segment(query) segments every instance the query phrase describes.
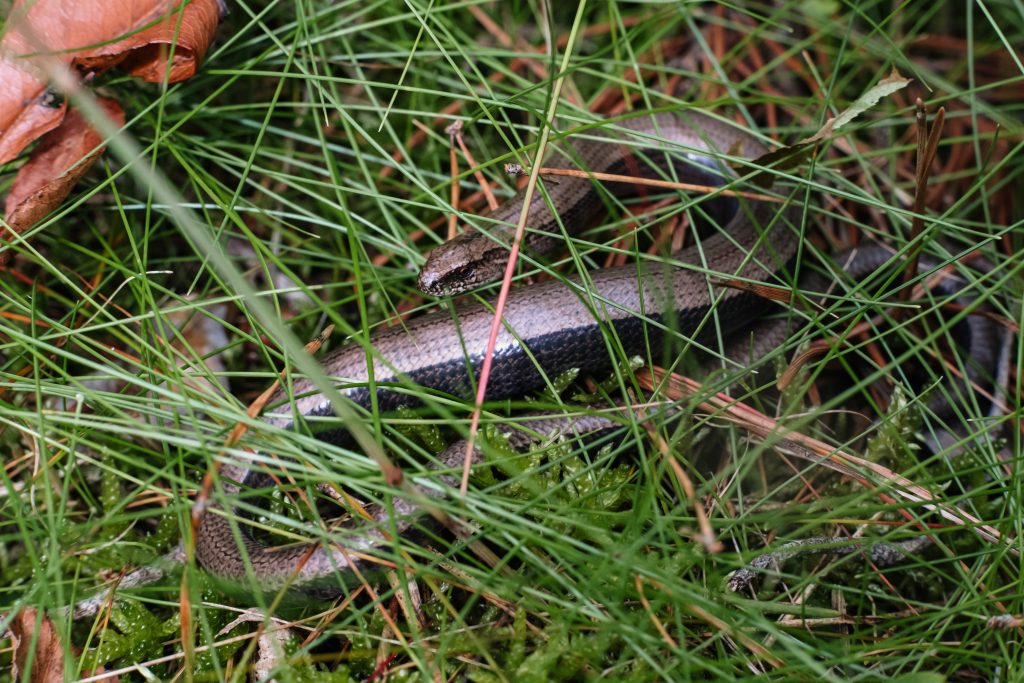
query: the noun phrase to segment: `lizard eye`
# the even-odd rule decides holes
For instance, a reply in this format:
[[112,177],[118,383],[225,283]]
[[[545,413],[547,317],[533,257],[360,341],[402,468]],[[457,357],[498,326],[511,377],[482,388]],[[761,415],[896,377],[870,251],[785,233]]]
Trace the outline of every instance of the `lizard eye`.
[[461,292],[472,286],[473,282],[473,278],[476,270],[475,266],[468,264],[454,269],[447,274],[444,279],[444,285],[446,290],[453,292]]

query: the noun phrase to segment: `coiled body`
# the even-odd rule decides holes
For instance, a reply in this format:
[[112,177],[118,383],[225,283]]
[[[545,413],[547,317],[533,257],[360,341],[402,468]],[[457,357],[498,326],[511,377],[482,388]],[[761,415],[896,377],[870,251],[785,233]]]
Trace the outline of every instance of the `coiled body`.
[[[672,255],[671,262],[641,263],[595,271],[583,279],[552,280],[511,290],[495,350],[488,391],[489,400],[519,396],[542,387],[546,380],[572,368],[587,373],[601,371],[624,357],[659,348],[667,332],[700,341],[750,325],[764,308],[765,300],[748,292],[712,285],[711,276],[777,283],[796,253],[798,241],[793,212],[782,205],[720,196],[707,205],[719,227],[710,236]],[[753,136],[703,114],[690,112],[639,118],[620,124],[618,137],[606,132],[597,139],[571,139],[565,155],[551,164],[601,172],[660,177],[721,187],[735,178],[723,158],[757,156],[767,151]],[[413,401],[412,394],[394,390],[391,385],[412,385],[460,396],[469,396],[483,360],[493,317],[492,305],[477,302],[458,307],[455,317],[446,312],[415,318],[404,325],[377,330],[369,340],[379,409],[390,410]],[[356,557],[390,541],[372,526],[349,538],[345,548],[310,547],[269,548],[242,532],[242,548],[223,510],[213,509],[203,516],[196,544],[196,558],[211,573],[234,578],[254,577],[271,590],[292,579],[299,585],[331,584],[332,576],[364,561]],[[547,186],[553,212],[540,192],[531,204],[527,225],[533,228],[528,247],[543,252],[562,234],[561,226],[581,228],[606,207],[601,187],[587,179],[562,178]],[[509,253],[499,234],[497,241],[481,235],[465,236],[436,250],[419,278],[424,289],[444,293],[488,279]],[[341,393],[360,406],[370,407],[368,353],[362,345],[349,343],[323,359],[324,370],[338,381]],[[330,403],[309,381],[299,380],[293,386],[295,401],[288,403],[282,393],[272,400],[283,404],[264,418],[276,425],[290,427],[295,414],[311,418],[333,415]],[[266,485],[266,477],[238,464],[221,470],[226,494],[235,494],[244,486]],[[396,498],[393,512],[403,518],[389,526],[401,532],[420,514],[416,504]],[[524,203],[521,195],[508,201],[491,216],[507,226],[517,219]],[[642,155],[629,144],[646,136],[671,143],[672,149],[645,149]],[[638,187],[628,184],[605,185],[602,190],[617,198],[637,195]],[[440,465],[454,468],[462,454],[453,454]],[[379,522],[389,513],[374,511]]]
[[[659,346],[666,329],[700,339],[746,324],[765,306],[763,300],[746,292],[709,286],[708,273],[768,282],[791,260],[796,249],[796,235],[775,207],[761,202],[717,198],[708,213],[719,219],[720,229],[699,244],[672,255],[678,264],[639,264],[591,272],[586,283],[577,277],[513,289],[508,300],[494,355],[487,398],[496,399],[518,396],[541,387],[546,379],[573,368],[586,373],[604,370],[620,357],[606,343],[610,329],[626,356]],[[638,118],[621,124],[619,137],[572,141],[566,155],[553,163],[594,171],[674,178],[716,187],[733,179],[724,160],[728,156],[755,157],[766,150],[753,136],[700,113]],[[482,363],[493,316],[491,306],[472,302],[459,308],[455,317],[446,312],[416,318],[403,325],[376,331],[370,341],[379,408],[387,411],[412,401],[410,394],[385,388],[390,384],[413,385],[461,396],[468,395]],[[269,589],[284,583],[301,563],[297,583],[310,582],[348,568],[354,553],[365,552],[384,540],[370,528],[346,549],[268,548],[244,533],[241,549],[226,517],[217,509],[203,516],[196,544],[197,559],[208,570],[223,577],[247,577],[246,558],[256,578]],[[560,220],[570,229],[584,227],[605,205],[598,186],[588,179],[563,178],[547,187],[554,213],[539,192],[531,205],[528,224],[534,230],[529,247],[542,252],[561,234]],[[338,381],[342,394],[363,407],[370,406],[368,356],[363,346],[350,343],[323,359],[324,370]],[[293,385],[295,398],[264,418],[280,426],[290,426],[293,414],[320,418],[334,413],[328,400],[304,379]],[[507,246],[476,236],[459,242],[479,245],[472,270],[479,272],[507,257]],[[227,495],[240,490],[232,480],[252,487],[260,483],[249,468],[234,465],[221,471]],[[523,196],[513,197],[492,216],[504,224],[514,223],[522,206]],[[645,149],[643,160],[634,147],[637,136],[654,136],[671,144],[671,149]],[[429,289],[446,289],[429,264],[420,280]],[[638,194],[634,185],[617,184],[606,189],[619,198]],[[452,247],[440,247],[433,259],[443,265]],[[714,301],[721,327],[708,323]]]
[[[584,283],[578,276],[512,289],[504,313],[504,327],[498,338],[487,396],[492,399],[520,396],[543,385],[544,379],[575,367],[586,373],[606,368],[617,359],[606,347],[607,327],[613,327],[623,351],[632,355],[657,346],[666,327],[684,336],[706,339],[717,333],[708,323],[713,300],[724,333],[748,323],[766,306],[763,298],[735,289],[710,287],[708,274],[770,283],[795,255],[797,240],[790,211],[779,212],[782,205],[720,197],[709,203],[720,227],[708,239],[672,255],[673,264],[635,264],[593,271]],[[621,124],[621,131],[662,138],[676,145],[668,150],[645,150],[646,160],[616,138],[576,141],[556,165],[580,164],[584,170],[664,178],[667,171],[683,181],[718,187],[734,179],[724,160],[730,155],[757,156],[767,151],[753,136],[705,115],[691,112],[639,118]],[[400,326],[378,330],[371,338],[375,383],[415,385],[460,396],[467,395],[482,363],[493,316],[491,305],[477,302],[459,307],[455,316],[445,312],[415,318]],[[528,245],[536,251],[548,251],[562,236],[559,222],[576,231],[606,207],[597,185],[589,179],[560,178],[547,189],[557,217],[538,191],[526,222],[532,229]],[[470,286],[489,279],[469,276],[466,271],[494,273],[494,264],[503,269],[508,245],[473,232],[435,250],[419,277],[424,288],[440,292],[453,290],[439,273],[446,266]],[[336,350],[322,361],[325,371],[342,382],[341,392],[361,406],[369,406],[367,351],[356,343]],[[307,381],[296,382],[294,412],[310,417],[334,414],[329,402]],[[519,194],[498,208],[492,217],[506,225],[516,221],[524,199]],[[407,394],[378,390],[379,409],[390,410],[410,401]],[[620,198],[638,195],[637,185],[609,184],[603,189]],[[293,406],[288,404],[267,419],[288,426]]]

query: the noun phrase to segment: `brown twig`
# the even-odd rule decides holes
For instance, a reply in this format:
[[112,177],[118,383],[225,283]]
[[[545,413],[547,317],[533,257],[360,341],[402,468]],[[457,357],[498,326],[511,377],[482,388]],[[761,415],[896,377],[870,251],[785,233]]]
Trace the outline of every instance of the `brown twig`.
[[448,217],[447,239],[452,240],[457,236],[458,217],[454,209],[459,206],[461,185],[458,179],[459,173],[458,156],[455,149],[462,139],[461,131],[462,125],[458,119],[445,129],[449,136],[449,156],[451,187],[450,192],[450,204],[453,210]]
[[[462,121],[456,121],[445,130],[451,136],[453,141],[462,152],[469,166],[475,169],[473,173],[487,202],[489,209],[492,211],[497,208],[499,203],[493,193],[491,185],[484,176],[472,153],[466,144],[462,132]],[[458,174],[453,174],[453,183]],[[453,202],[452,207],[458,206],[458,204]],[[449,238],[455,235],[451,234]],[[454,148],[452,152],[454,155]]]
[[[917,154],[916,158],[915,189],[910,238],[910,242],[913,246],[907,257],[907,261],[903,276],[904,285],[909,285],[918,272],[919,266],[919,258],[923,245],[917,243],[924,229],[923,212],[925,208],[929,171],[936,154],[939,138],[943,128],[945,109],[940,107],[936,113],[935,119],[930,131],[927,124],[927,111],[922,100],[919,97],[916,101]],[[908,286],[903,288],[899,295],[901,301],[907,301],[911,295],[911,288]],[[897,318],[902,314],[898,309],[894,314]]]

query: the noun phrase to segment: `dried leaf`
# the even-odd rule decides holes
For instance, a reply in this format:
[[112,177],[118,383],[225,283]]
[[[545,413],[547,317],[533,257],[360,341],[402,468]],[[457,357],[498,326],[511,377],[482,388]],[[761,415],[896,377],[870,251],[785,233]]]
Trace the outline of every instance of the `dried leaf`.
[[[64,674],[64,647],[50,619],[44,615],[40,617],[35,608],[25,607],[12,620],[9,627],[14,647],[13,680],[30,680],[36,683],[63,683],[65,679]],[[30,664],[30,675],[26,676],[26,667]]]
[[[752,163],[761,167],[785,170],[795,167],[807,156],[818,143],[830,139],[840,128],[856,118],[862,113],[876,105],[881,98],[892,94],[906,87],[912,81],[901,76],[894,68],[889,75],[867,91],[848,108],[835,117],[827,120],[820,130],[813,135],[790,145],[778,148],[755,159]],[[769,188],[774,180],[774,174],[763,171],[754,175],[750,181],[760,186]]]
[[[66,198],[73,186],[102,151],[103,137],[75,110],[71,110],[59,127],[49,133],[34,150],[29,160],[19,170],[5,202],[5,220],[13,231],[19,234],[46,216]],[[111,120],[119,127],[124,125],[125,115],[119,104],[113,100],[100,97],[99,101]],[[0,254],[0,263],[6,258],[7,251]]]
[[[223,8],[218,0],[192,0],[184,5],[176,0],[18,0],[12,7],[0,47],[0,164],[13,159],[32,141],[58,125],[64,115],[64,103],[47,92],[48,70],[60,65],[98,72],[121,63],[132,73],[152,81],[162,81],[166,75],[173,82],[191,77],[204,56],[213,37]],[[173,43],[173,58],[168,69],[167,60]]]
[[0,164],[15,157],[31,142],[58,126],[65,115],[66,107],[65,101],[46,90],[44,84],[29,73],[6,61],[0,61]]
[[[152,82],[162,82],[165,77],[172,83],[191,78],[196,72],[212,40],[224,9],[219,0],[194,0],[183,8],[179,16],[176,3],[165,3],[156,16],[163,16],[168,8],[174,10],[170,15],[138,32],[119,41],[84,51],[75,57],[74,63],[80,67],[95,70],[104,70],[118,63],[133,75]],[[110,3],[100,3],[105,8]],[[172,57],[169,67],[167,57]]]

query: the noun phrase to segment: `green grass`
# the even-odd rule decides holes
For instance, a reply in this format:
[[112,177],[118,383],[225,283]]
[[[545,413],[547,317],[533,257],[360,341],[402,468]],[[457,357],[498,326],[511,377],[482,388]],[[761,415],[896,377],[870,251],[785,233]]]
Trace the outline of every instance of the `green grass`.
[[[992,263],[987,273],[958,267],[976,301],[1011,328],[1022,323],[1022,151],[1024,8],[1014,2],[750,4],[742,16],[705,4],[588,2],[578,15],[575,3],[378,2],[236,4],[198,76],[163,90],[114,72],[100,77],[95,89],[118,96],[128,114],[128,139],[114,143],[59,210],[34,230],[0,281],[0,445],[6,455],[0,499],[0,612],[31,605],[50,613],[66,646],[86,649],[85,657],[66,656],[69,679],[91,660],[112,669],[138,665],[123,680],[245,677],[259,620],[217,634],[242,608],[269,606],[279,598],[207,581],[193,566],[148,587],[126,590],[97,620],[70,623],[59,610],[96,593],[113,572],[149,563],[187,534],[193,497],[213,463],[251,448],[288,462],[301,492],[329,480],[369,500],[386,500],[390,491],[373,456],[386,452],[410,477],[427,469],[431,452],[467,429],[470,402],[434,400],[418,415],[351,415],[373,439],[370,456],[247,420],[244,409],[282,370],[307,373],[300,345],[333,323],[332,347],[405,313],[438,307],[413,288],[423,253],[443,239],[451,186],[447,123],[461,120],[466,143],[502,198],[513,191],[500,163],[530,159],[558,75],[565,78],[556,108],[559,132],[600,118],[588,106],[610,92],[636,96],[635,111],[680,106],[706,108],[787,142],[808,136],[895,68],[915,82],[861,116],[775,187],[804,208],[804,270],[823,270],[823,255],[858,240],[879,239],[900,250],[912,247],[915,95],[948,111],[918,245],[942,265],[975,252]],[[785,455],[697,404],[746,375],[734,366],[712,374],[701,397],[677,400],[679,411],[662,413],[599,450],[565,444],[475,471],[468,497],[442,506],[478,526],[498,565],[441,533],[402,542],[396,571],[333,612],[325,601],[281,606],[280,617],[301,621],[292,662],[294,680],[369,680],[378,669],[413,678],[472,681],[771,679],[1015,679],[1024,673],[1017,630],[992,628],[988,618],[1024,613],[1016,539],[1021,536],[1020,378],[1011,371],[1005,413],[990,419],[975,395],[955,395],[960,425],[1004,435],[951,459],[912,449],[915,433],[940,428],[925,406],[933,394],[957,391],[932,354],[947,330],[926,334],[907,316],[811,362],[790,391],[777,397],[773,362],[733,394],[797,431],[856,454],[869,453],[949,506],[963,508],[1011,540],[996,542],[888,493],[896,484],[874,474],[865,486]],[[921,524],[933,524],[934,546],[894,568],[875,569],[860,555],[792,562],[755,594],[726,592],[726,576],[770,546],[810,536],[861,533],[898,541],[918,537]],[[771,361],[788,362],[801,343],[889,310],[903,284],[893,276],[842,288]],[[678,98],[659,87],[679,71],[663,58],[677,38],[697,39],[711,62]],[[636,223],[620,210],[574,244],[582,263],[596,267]],[[262,522],[290,538],[323,538],[316,510],[276,498]],[[642,372],[627,366],[596,379],[599,394],[620,401]],[[206,347],[176,333],[183,318],[210,319],[224,328]],[[577,412],[586,386],[575,382],[558,395],[523,397]],[[723,551],[713,554],[699,541],[695,504],[705,511]],[[890,372],[917,408],[885,412]],[[490,405],[484,422],[517,420],[532,404]],[[506,47],[469,9],[476,8],[520,42]],[[458,178],[464,198],[480,188],[463,158]],[[240,445],[224,445],[238,420],[252,425]],[[645,248],[661,223],[642,219],[637,237]],[[649,356],[670,367],[682,341]],[[691,478],[697,499],[687,496],[670,458]],[[413,619],[408,583],[414,581],[424,604]],[[916,362],[931,371],[921,383],[902,373]],[[697,363],[686,357],[672,368],[694,376]],[[730,36],[724,51],[715,45],[715,26]],[[1010,347],[1011,367],[1020,367],[1023,346]],[[0,641],[0,663],[10,661],[9,641]],[[967,361],[955,351],[944,356],[958,369]],[[413,149],[406,143],[421,128],[429,132]],[[537,69],[509,68],[519,58]],[[673,402],[664,390],[648,400]],[[680,213],[672,204],[657,219]]]

